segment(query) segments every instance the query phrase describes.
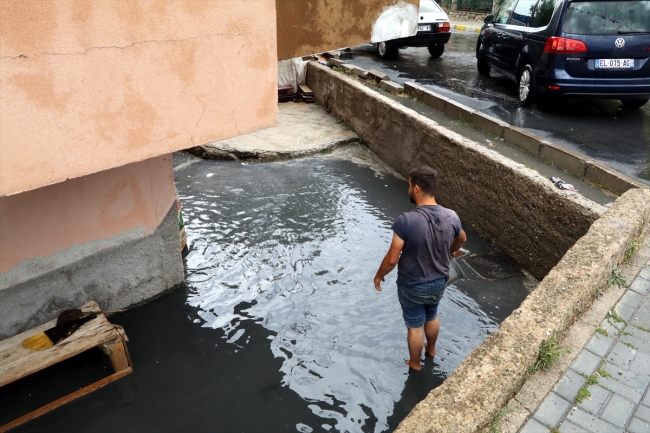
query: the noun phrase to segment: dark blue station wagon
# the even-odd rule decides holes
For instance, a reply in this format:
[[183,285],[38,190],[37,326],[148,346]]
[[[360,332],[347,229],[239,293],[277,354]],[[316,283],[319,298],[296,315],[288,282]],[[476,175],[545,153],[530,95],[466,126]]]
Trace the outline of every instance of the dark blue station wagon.
[[476,51],[478,72],[486,76],[494,69],[518,83],[519,101],[524,104],[560,97],[619,99],[626,108],[639,108],[650,100],[650,0],[504,0],[497,13],[486,17],[478,39]]

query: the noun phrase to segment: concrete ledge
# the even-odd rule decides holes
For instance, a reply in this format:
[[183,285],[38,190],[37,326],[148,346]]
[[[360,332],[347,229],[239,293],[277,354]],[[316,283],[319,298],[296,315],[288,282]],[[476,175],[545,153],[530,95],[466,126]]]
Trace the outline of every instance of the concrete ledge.
[[545,141],[541,146],[539,152],[540,158],[550,161],[553,164],[561,167],[568,172],[580,177],[584,177],[587,163],[587,159],[581,155],[559,146]]
[[381,81],[383,80],[390,81],[390,77],[386,74],[382,72],[378,71],[374,69],[371,69],[368,73],[371,78],[377,81]]
[[631,189],[636,188],[647,188],[647,186],[612,169],[594,161],[587,161],[584,177],[588,180],[598,185],[607,185],[607,189],[617,194],[622,194]]
[[383,89],[391,93],[398,94],[403,92],[403,87],[397,83],[391,81],[387,81],[384,80],[380,81],[379,86]]
[[359,78],[367,79],[368,77],[368,72],[365,70],[361,68],[355,66],[352,70],[352,73],[356,74]]
[[632,240],[638,237],[650,218],[650,191],[637,189],[629,191],[619,198],[615,203],[566,254],[534,291],[511,316],[504,321],[498,331],[494,333],[480,346],[474,350],[440,387],[433,390],[402,422],[396,429],[397,433],[452,432],[476,432],[489,424],[497,413],[517,390],[524,379],[526,372],[536,361],[540,344],[554,332],[566,329],[591,301],[598,289],[605,285],[613,267],[619,263]]
[[471,116],[471,122],[473,127],[487,133],[500,137],[504,137],[504,132],[510,125],[504,122],[492,117],[478,111],[474,111]]
[[447,98],[437,93],[411,82],[406,82],[404,88],[406,93],[416,98],[426,105],[443,112],[455,118],[470,120],[473,127],[502,138],[506,141],[535,156],[546,160],[556,166],[590,181],[617,194],[621,194],[630,189],[637,188],[649,189],[649,187],[615,170],[597,163],[593,163],[585,156],[562,147],[533,134]]
[[539,156],[540,149],[542,145],[543,140],[536,136],[525,131],[507,124],[505,124],[503,128],[503,138],[507,141],[535,156]]
[[471,116],[476,111],[462,104],[457,102],[450,99],[445,98],[444,105],[444,113],[452,117],[468,122],[471,120]]

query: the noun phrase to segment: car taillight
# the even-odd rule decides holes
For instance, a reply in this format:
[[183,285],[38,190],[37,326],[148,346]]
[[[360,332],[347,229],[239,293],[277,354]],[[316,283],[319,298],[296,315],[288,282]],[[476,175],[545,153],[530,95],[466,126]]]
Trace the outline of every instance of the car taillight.
[[552,36],[547,39],[544,49],[545,53],[561,54],[572,53],[587,52],[587,47],[585,43],[579,40],[572,39]]
[[449,22],[445,22],[441,24],[440,23],[439,29],[438,27],[439,32],[450,32],[450,24]]

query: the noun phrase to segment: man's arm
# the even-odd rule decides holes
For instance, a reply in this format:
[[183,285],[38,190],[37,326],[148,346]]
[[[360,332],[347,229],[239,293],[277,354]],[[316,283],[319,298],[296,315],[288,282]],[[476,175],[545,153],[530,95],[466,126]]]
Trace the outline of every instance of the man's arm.
[[466,234],[462,228],[458,236],[454,238],[450,246],[450,252],[453,257],[457,257],[463,254],[459,251],[461,247],[465,244],[466,240]]
[[397,234],[393,233],[393,237],[391,245],[388,252],[384,258],[374,278],[374,285],[377,291],[381,291],[382,289],[380,283],[384,281],[384,277],[394,269],[397,264],[404,245],[404,241]]

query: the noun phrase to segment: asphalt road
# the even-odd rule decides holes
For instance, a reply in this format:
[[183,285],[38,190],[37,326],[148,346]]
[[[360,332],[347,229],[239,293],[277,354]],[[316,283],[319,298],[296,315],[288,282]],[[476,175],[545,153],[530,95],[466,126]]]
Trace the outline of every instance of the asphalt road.
[[381,60],[376,54],[374,46],[369,44],[354,47],[348,52],[344,52],[342,58],[348,62],[368,70],[376,69],[388,74],[396,82],[414,81],[423,86],[473,108],[535,133],[563,146],[586,155],[645,183],[650,184],[650,103],[638,110],[622,110],[620,102],[612,100],[563,100],[542,109],[535,107],[521,107],[517,99],[516,84],[493,70],[490,77],[480,76],[476,70],[475,47],[478,34],[467,32],[453,32],[442,57],[435,59],[431,58],[426,48],[409,48],[400,50],[398,58],[391,60]]

